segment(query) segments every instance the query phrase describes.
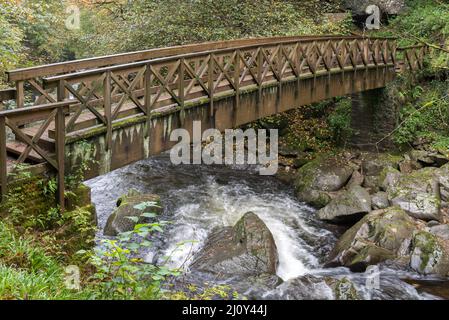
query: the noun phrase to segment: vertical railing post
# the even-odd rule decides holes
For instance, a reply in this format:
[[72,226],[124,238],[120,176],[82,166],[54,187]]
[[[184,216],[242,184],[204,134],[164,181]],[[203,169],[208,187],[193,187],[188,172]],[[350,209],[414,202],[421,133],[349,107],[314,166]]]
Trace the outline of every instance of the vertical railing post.
[[111,71],[106,71],[106,74],[104,80],[103,88],[104,110],[104,114],[105,116],[107,129],[106,138],[107,151],[113,150],[112,149],[112,120],[113,122],[112,115],[112,101],[111,93],[112,95],[111,88]]
[[21,108],[24,107],[24,81],[17,81],[16,84],[16,100],[17,108]]
[[258,72],[257,71],[258,80],[259,90],[261,90],[263,81],[263,47],[262,45],[259,49],[257,60]]
[[147,126],[146,137],[147,139],[150,135],[151,125],[151,88],[152,84],[151,65],[149,64],[146,65],[145,76],[145,81],[144,88],[145,86],[144,99],[145,107],[147,119]]
[[185,103],[185,85],[184,81],[185,71],[185,59],[181,57],[180,61],[179,70],[178,68],[179,72],[178,96],[179,98],[181,111],[180,112],[180,117],[179,117],[181,125],[183,126],[185,118],[185,109],[184,111]]
[[7,157],[6,142],[7,142],[5,118],[4,116],[0,116],[0,184],[1,192],[0,203],[4,198],[7,192]]
[[65,210],[65,156],[65,122],[64,107],[58,107],[57,111],[55,123],[56,135],[56,158],[58,169],[58,185],[57,196],[61,211]]
[[241,52],[238,48],[235,53],[234,72],[234,77],[235,97],[235,106],[233,112],[233,126],[236,127],[237,125],[237,111],[240,105],[240,77],[241,67],[240,69]]
[[209,67],[208,73],[208,77],[209,97],[210,100],[209,105],[209,109],[210,107],[209,113],[211,120],[214,121],[213,119],[214,115],[214,55],[212,52],[210,55],[209,64],[208,69]]

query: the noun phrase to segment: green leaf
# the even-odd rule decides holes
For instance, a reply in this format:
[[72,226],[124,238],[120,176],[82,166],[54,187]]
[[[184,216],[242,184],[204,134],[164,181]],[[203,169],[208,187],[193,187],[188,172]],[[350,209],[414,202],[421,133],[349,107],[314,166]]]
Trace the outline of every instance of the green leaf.
[[136,223],[140,220],[139,219],[138,217],[129,216],[127,217],[126,218]]

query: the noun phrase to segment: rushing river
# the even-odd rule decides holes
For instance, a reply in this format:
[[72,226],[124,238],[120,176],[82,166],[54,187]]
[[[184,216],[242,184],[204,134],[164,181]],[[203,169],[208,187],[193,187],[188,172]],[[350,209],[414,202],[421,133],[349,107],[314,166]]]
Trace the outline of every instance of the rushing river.
[[[400,278],[420,278],[415,274],[402,273],[381,265],[380,284],[379,289],[373,291],[366,288],[366,274],[352,273],[345,268],[326,269],[322,267],[341,230],[314,219],[314,209],[296,200],[292,188],[273,177],[262,176],[252,167],[206,166],[189,165],[175,166],[171,164],[168,155],[160,155],[131,165],[91,180],[86,183],[92,188],[92,199],[97,209],[100,230],[102,230],[110,213],[114,210],[116,198],[133,188],[145,193],[153,193],[161,196],[165,214],[160,218],[172,222],[155,242],[154,248],[145,254],[147,262],[158,262],[168,255],[172,257],[170,262],[172,266],[188,266],[193,253],[200,250],[213,227],[232,226],[247,212],[251,211],[257,214],[266,224],[272,233],[277,246],[279,257],[278,276],[285,281],[306,275],[313,275],[317,277],[331,276],[337,278],[346,277],[352,280],[365,299],[430,299],[435,297],[425,293],[418,293],[413,286],[401,281]],[[293,298],[299,295],[291,295],[291,289],[286,283],[268,292],[254,292],[253,297],[284,298]],[[328,298],[329,294],[325,289],[315,285],[316,298]],[[178,243],[191,240],[196,241],[178,248]]]

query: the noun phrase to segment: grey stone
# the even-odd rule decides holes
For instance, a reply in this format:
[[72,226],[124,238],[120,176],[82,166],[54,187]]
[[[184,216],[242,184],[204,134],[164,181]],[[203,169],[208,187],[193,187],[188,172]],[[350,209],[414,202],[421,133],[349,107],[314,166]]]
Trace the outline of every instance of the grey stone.
[[367,190],[357,185],[355,185],[348,190],[342,193],[334,199],[317,213],[319,219],[334,222],[344,222],[358,220],[363,215],[371,211],[371,198]]
[[229,227],[221,228],[212,232],[207,241],[203,249],[196,255],[191,267],[192,269],[212,273],[218,277],[227,275],[240,276],[250,276],[259,275],[264,273],[271,274],[275,274],[278,262],[278,256],[275,242],[271,233],[264,223],[256,214],[249,212],[244,215],[237,223],[234,227]]
[[440,190],[436,173],[437,168],[426,168],[415,171],[408,175],[401,175],[396,182],[388,185],[386,191],[387,191],[389,200],[392,205],[401,207],[404,210],[410,215],[416,218],[428,221],[431,220],[441,220],[440,209]]
[[323,158],[316,159],[310,162],[298,169],[295,182],[295,187],[299,200],[320,208],[324,207],[332,198],[330,193],[339,190],[347,184],[355,168],[342,159],[334,158]]
[[449,241],[440,238],[434,234],[425,231],[421,231],[416,233],[413,239],[413,247],[410,264],[411,268],[420,273],[425,275],[434,274],[445,277],[449,275]]
[[378,192],[374,194],[373,194],[371,199],[372,204],[372,208],[373,210],[384,209],[388,207],[389,205],[388,196],[386,192]]
[[366,8],[370,5],[377,5],[383,13],[394,15],[399,14],[405,7],[405,0],[345,0],[344,4],[345,8],[349,9],[356,15],[366,15]]

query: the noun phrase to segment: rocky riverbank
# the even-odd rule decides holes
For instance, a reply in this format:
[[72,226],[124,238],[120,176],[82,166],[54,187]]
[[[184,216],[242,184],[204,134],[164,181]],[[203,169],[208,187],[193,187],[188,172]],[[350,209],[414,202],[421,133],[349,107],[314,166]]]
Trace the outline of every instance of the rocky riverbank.
[[412,270],[423,275],[449,276],[449,165],[447,156],[439,152],[422,149],[409,151],[399,155],[384,153],[368,153],[347,151],[340,154],[331,154],[320,156],[297,169],[287,165],[280,174],[281,178],[289,177],[289,181],[294,184],[298,199],[317,208],[316,218],[332,224],[342,224],[348,227],[347,231],[343,234],[328,258],[327,266],[345,266],[354,271],[365,271],[368,266],[383,262],[387,262],[407,270]]

